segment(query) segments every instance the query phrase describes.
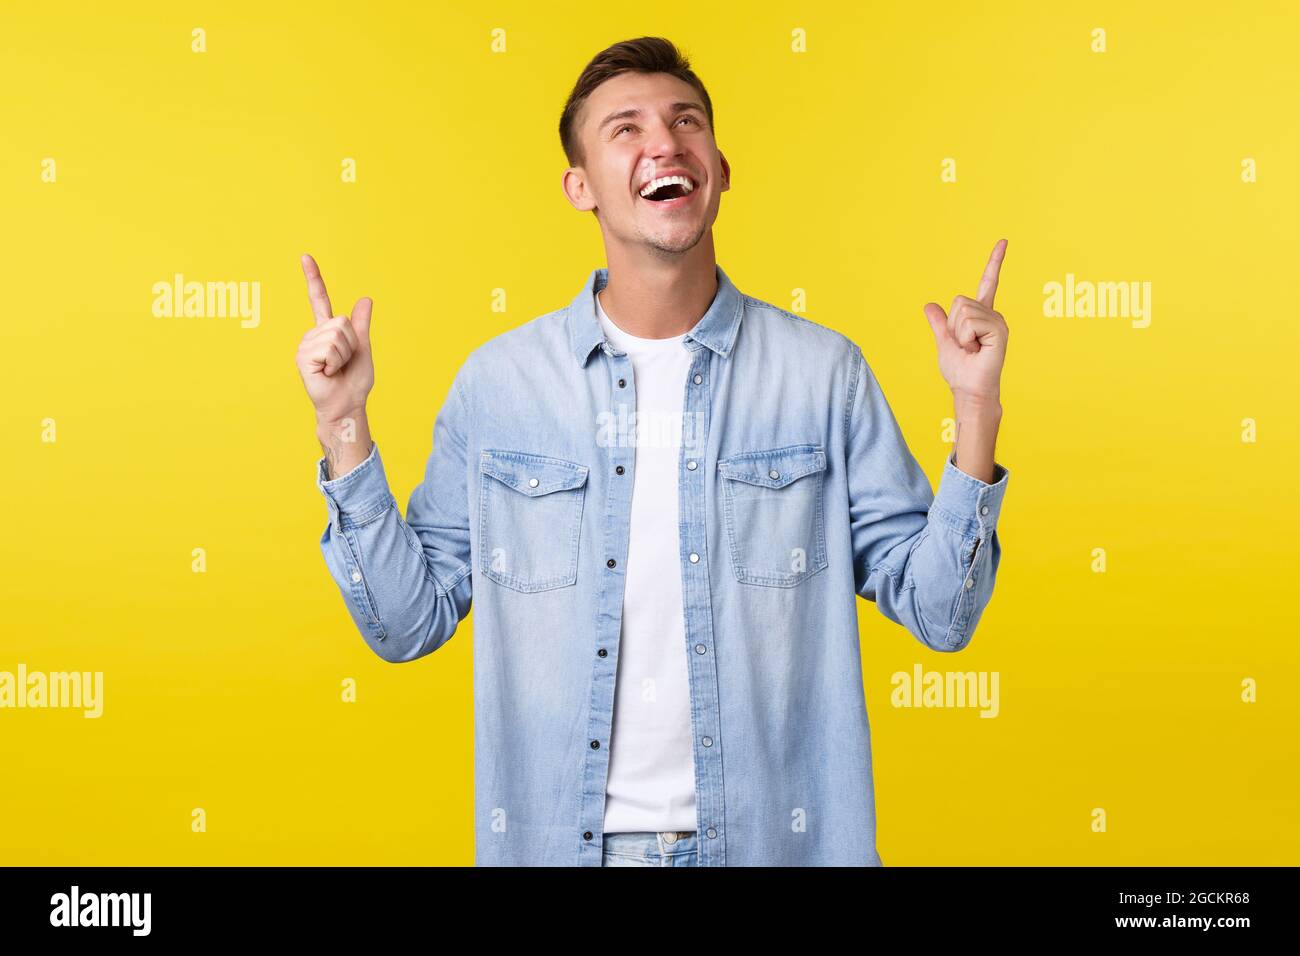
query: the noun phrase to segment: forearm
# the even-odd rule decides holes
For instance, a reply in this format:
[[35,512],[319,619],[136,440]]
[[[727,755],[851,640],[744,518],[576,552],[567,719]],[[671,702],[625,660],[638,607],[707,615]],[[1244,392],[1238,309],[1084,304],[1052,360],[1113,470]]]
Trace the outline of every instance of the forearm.
[[[461,619],[468,613],[471,583],[467,574],[458,580],[450,593],[437,584],[424,555],[413,543],[419,538],[406,524],[394,500],[386,505],[362,506],[363,524],[348,519],[345,528],[336,531],[331,523],[320,542],[325,561],[366,643],[380,658],[392,663],[413,661],[441,647],[454,634]],[[378,515],[366,518],[378,507],[384,507]]]
[[[938,491],[926,508],[925,525],[919,524],[919,513],[927,498],[919,492],[912,509],[904,501],[894,507],[893,521],[862,525],[861,533],[866,537],[874,529],[888,529],[892,547],[884,551],[868,542],[854,548],[866,556],[867,572],[857,580],[858,594],[875,602],[886,617],[904,626],[923,643],[938,651],[958,651],[968,644],[991,596],[1002,551],[996,528],[1009,472],[995,463],[992,483],[986,483],[957,468],[950,455],[945,464]],[[906,516],[909,509],[918,513],[916,519]]]
[[324,558],[357,627],[372,650],[383,659],[394,663],[414,660],[437,649],[449,639],[468,612],[471,598],[468,534],[459,517],[453,514],[450,528],[444,526],[445,518],[432,510],[445,497],[455,502],[464,498],[450,489],[434,496],[422,486],[413,497],[412,526],[403,517],[390,490],[377,444],[371,451],[359,465],[337,479],[324,479],[325,459],[317,464],[317,483],[329,503],[329,522],[320,541]]
[[369,457],[372,441],[365,408],[335,420],[317,418],[317,436],[323,450],[329,481],[348,473]]
[[937,494],[907,444],[880,387],[858,350],[854,352],[859,386],[854,390],[847,431],[846,472],[848,477],[856,588],[860,596],[877,604],[883,615],[910,630],[921,642],[938,651],[956,651],[968,645],[985,603],[990,597],[1001,548],[994,535],[1009,473],[993,459],[993,441],[1000,412],[997,402],[971,403],[967,394],[957,408],[961,454],[966,468],[980,470],[973,458],[987,454],[983,478],[957,467],[954,452],[945,461]]
[[959,529],[954,516],[937,513],[929,519],[928,529],[905,555],[894,577],[886,579],[877,575],[876,602],[886,616],[906,626],[922,643],[940,652],[959,651],[969,644],[984,610],[991,598],[1003,548],[995,529],[972,533],[967,529]]
[[956,426],[955,463],[960,470],[973,477],[988,483],[993,482],[996,438],[1000,425],[1002,410],[999,399],[983,400],[965,399],[957,397],[954,404]]

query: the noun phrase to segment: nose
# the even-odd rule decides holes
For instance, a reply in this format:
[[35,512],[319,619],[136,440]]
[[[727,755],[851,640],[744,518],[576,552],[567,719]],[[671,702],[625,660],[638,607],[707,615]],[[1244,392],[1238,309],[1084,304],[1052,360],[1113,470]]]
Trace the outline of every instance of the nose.
[[676,131],[670,127],[660,123],[655,126],[653,134],[647,143],[646,156],[663,165],[665,160],[675,160],[684,154],[684,150],[678,140]]

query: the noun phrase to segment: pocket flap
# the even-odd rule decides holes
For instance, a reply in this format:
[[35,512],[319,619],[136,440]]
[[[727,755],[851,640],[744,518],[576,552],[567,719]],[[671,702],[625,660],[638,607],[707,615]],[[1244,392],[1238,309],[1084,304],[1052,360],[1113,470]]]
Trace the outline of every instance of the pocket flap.
[[534,497],[562,490],[571,490],[582,486],[587,481],[589,468],[578,463],[551,457],[499,449],[486,449],[481,452],[480,461],[481,472],[494,478],[523,494]]
[[826,467],[825,454],[820,446],[808,444],[799,444],[768,450],[740,454],[719,461],[718,467],[723,476],[766,488],[781,488],[803,476],[822,470]]

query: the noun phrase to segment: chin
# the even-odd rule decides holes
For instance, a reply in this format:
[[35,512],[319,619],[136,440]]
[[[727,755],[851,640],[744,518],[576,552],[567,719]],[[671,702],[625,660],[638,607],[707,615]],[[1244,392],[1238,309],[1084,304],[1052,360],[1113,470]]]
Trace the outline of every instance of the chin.
[[642,236],[646,243],[664,252],[673,253],[681,253],[686,252],[698,245],[708,230],[701,229],[693,233],[686,233],[674,232],[666,234],[652,234]]
[[672,242],[656,239],[650,241],[650,245],[662,252],[673,254],[681,254],[689,251],[699,243],[699,238],[677,242]]

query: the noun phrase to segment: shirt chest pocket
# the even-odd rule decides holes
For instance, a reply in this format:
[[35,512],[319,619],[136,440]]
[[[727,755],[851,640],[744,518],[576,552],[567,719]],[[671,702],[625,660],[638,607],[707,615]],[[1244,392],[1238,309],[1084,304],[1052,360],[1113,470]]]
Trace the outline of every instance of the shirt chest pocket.
[[741,583],[779,587],[795,587],[827,566],[823,501],[823,482],[826,465],[825,453],[819,445],[799,444],[735,455],[718,461],[724,518],[734,574]]
[[491,580],[516,591],[533,592],[573,585],[577,579],[579,538],[588,471],[586,466],[559,458],[498,449],[484,449],[480,456],[479,571]]

